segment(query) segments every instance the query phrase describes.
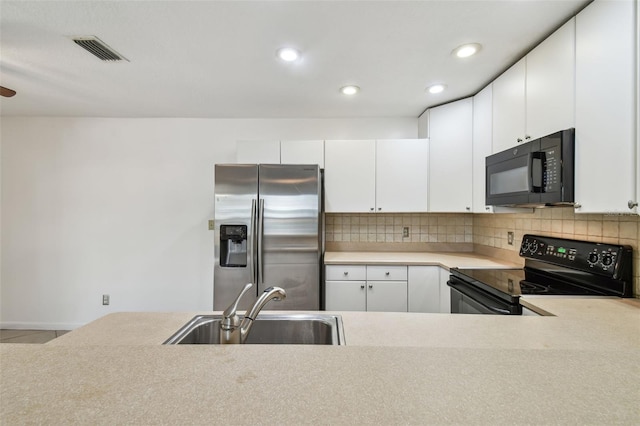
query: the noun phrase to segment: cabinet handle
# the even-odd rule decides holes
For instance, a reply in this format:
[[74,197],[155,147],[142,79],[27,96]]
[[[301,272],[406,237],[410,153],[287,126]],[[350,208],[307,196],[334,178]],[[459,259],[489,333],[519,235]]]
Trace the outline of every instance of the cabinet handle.
[[524,140],[522,138],[517,138],[517,143],[520,143]]
[[574,204],[574,209],[580,209],[582,207],[581,204],[577,203]]
[[485,209],[486,211],[490,211],[492,209],[490,207],[486,206]]
[[382,210],[381,207],[378,207],[378,211],[381,211]]
[[361,285],[360,288],[363,289],[365,288],[365,285]]
[[374,208],[372,207],[371,206],[370,211],[374,211]]
[[471,209],[471,207],[467,207],[469,206],[465,207],[466,211],[470,211]]
[[343,272],[344,276],[346,276],[350,273],[348,271],[344,271],[346,272]]
[[526,141],[527,140],[531,139],[531,136],[527,135],[525,137]]
[[373,287],[374,286],[370,284],[369,287],[369,289],[372,289]]
[[633,209],[633,208],[638,206],[639,205],[637,201],[629,200],[627,205],[629,209]]
[[390,272],[386,271],[388,272],[385,272],[385,275],[388,276],[390,275]]

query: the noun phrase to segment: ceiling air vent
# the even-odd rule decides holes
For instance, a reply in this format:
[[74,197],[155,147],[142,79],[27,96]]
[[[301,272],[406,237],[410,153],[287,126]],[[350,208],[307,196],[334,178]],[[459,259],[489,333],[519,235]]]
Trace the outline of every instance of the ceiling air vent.
[[128,60],[103,42],[98,38],[94,36],[83,36],[79,37],[73,37],[72,39],[75,43],[103,61],[118,61],[123,60],[128,61]]

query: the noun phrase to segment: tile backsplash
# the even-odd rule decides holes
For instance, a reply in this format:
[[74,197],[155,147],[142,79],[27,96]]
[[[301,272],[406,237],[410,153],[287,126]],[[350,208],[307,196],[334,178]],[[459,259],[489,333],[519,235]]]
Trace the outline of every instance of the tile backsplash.
[[[325,214],[325,237],[327,242],[354,242],[387,243],[473,243],[473,230],[472,232],[473,219],[471,215],[455,214],[384,214],[375,213],[371,214]],[[402,232],[407,228],[408,236]]]
[[[523,235],[528,233],[589,241],[631,245],[634,251],[634,295],[640,298],[640,216],[617,214],[575,214],[573,208],[547,208],[528,213],[472,214],[434,214],[430,213],[394,214],[325,214],[325,238],[328,250],[423,251],[473,251],[521,264],[518,252]],[[508,232],[514,232],[514,245],[508,245]],[[409,236],[403,236],[404,228],[408,228]]]

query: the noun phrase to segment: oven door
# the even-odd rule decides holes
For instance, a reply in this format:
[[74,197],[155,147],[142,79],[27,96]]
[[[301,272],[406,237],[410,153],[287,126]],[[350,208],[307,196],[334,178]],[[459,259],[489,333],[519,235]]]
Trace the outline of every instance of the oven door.
[[460,280],[452,275],[447,283],[451,289],[451,314],[480,314],[503,315],[522,315],[522,307],[518,304],[512,304],[485,292],[473,285]]

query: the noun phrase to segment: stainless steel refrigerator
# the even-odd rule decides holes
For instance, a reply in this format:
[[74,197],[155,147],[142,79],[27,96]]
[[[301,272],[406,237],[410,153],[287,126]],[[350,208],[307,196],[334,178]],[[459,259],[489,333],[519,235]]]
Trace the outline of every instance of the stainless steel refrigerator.
[[224,310],[236,297],[246,283],[254,283],[253,288],[242,299],[238,309],[247,309],[268,286],[281,286],[287,292],[284,300],[268,304],[265,309],[284,310],[320,310],[320,280],[323,241],[322,226],[322,186],[318,165],[267,165],[217,164],[215,168],[215,256],[214,279],[214,310]]

